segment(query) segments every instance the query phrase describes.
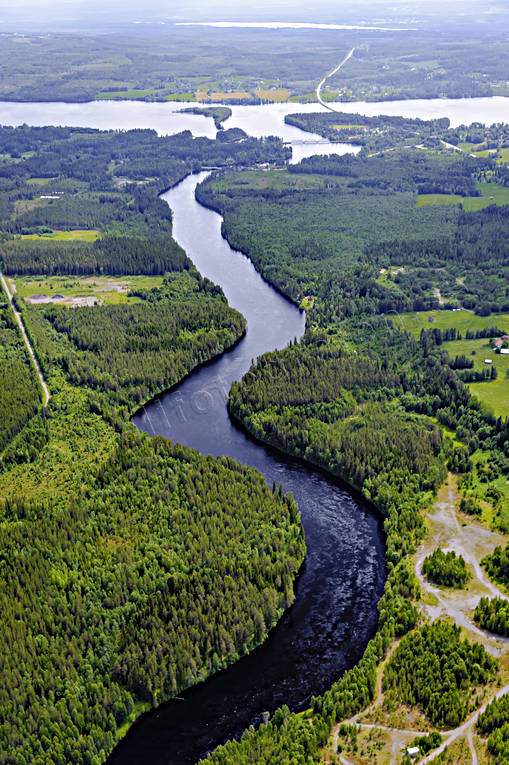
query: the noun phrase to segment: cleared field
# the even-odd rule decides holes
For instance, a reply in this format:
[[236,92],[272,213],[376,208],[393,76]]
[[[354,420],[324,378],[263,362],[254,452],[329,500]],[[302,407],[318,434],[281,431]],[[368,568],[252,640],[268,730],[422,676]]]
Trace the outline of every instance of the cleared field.
[[345,130],[364,129],[368,126],[364,125],[348,124],[336,124],[332,126],[332,127],[337,130]]
[[291,94],[290,90],[285,88],[267,89],[259,88],[254,91],[255,95],[264,100],[275,102],[287,102]]
[[252,97],[250,93],[246,91],[242,91],[238,91],[226,92],[211,92],[207,97],[212,101],[225,101],[234,99],[243,100],[252,100]]
[[101,235],[99,231],[95,230],[77,230],[67,231],[53,230],[55,231],[41,234],[32,234],[22,235],[21,238],[24,239],[38,240],[45,239],[63,241],[79,241],[92,242],[98,239]]
[[478,210],[494,204],[499,205],[509,205],[509,188],[493,183],[478,183],[477,188],[481,193],[481,197],[462,197],[458,195],[448,194],[424,194],[418,195],[417,203],[417,207],[444,205],[456,205],[461,203],[465,212],[470,212]]
[[41,177],[35,177],[27,180],[27,185],[45,185],[57,179],[55,178],[57,177],[51,177],[47,178]]
[[257,169],[255,170],[245,170],[234,174],[225,181],[218,177],[215,186],[220,192],[227,192],[228,188],[238,188],[245,187],[258,190],[265,189],[273,189],[278,190],[291,188],[293,190],[318,189],[333,185],[340,185],[340,181],[329,176],[324,181],[324,176],[316,174],[295,174],[283,169],[275,173]]
[[19,295],[35,305],[48,303],[78,306],[82,305],[105,304],[114,304],[140,302],[140,297],[128,297],[128,291],[135,289],[149,290],[155,287],[160,287],[163,281],[163,277],[155,276],[133,276],[105,277],[93,276],[89,277],[61,276],[46,277],[42,276],[24,277],[9,278],[9,283]]
[[467,153],[480,152],[486,148],[485,142],[483,142],[476,144],[468,142],[461,142],[457,144],[458,148]]
[[[487,317],[478,316],[467,310],[435,310],[394,315],[389,317],[397,327],[409,331],[418,339],[422,329],[447,329],[456,328],[464,336],[467,330],[473,331],[495,326],[509,335],[509,313],[501,314],[493,314]],[[435,319],[430,323],[429,318]]]
[[460,204],[466,199],[458,195],[446,194],[419,194],[416,207],[452,205]]
[[189,102],[197,100],[194,93],[190,92],[183,92],[181,93],[177,93],[171,94],[164,96],[164,100],[169,101],[189,101]]
[[95,97],[96,100],[106,100],[129,99],[143,98],[149,95],[154,95],[155,93],[154,88],[146,89],[145,90],[137,89],[114,91],[110,91],[98,93]]
[[487,158],[492,155],[497,153],[497,149],[483,149],[485,150],[476,151],[472,152],[476,157]]

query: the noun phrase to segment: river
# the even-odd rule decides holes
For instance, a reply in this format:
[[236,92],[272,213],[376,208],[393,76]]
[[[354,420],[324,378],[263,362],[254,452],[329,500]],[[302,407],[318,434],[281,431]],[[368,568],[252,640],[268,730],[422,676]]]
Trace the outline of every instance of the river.
[[[284,702],[296,710],[308,704],[311,695],[321,693],[360,658],[377,625],[376,604],[382,592],[385,577],[383,535],[379,518],[357,497],[319,472],[255,443],[230,421],[224,402],[232,381],[240,378],[260,353],[284,346],[304,332],[304,315],[260,277],[247,257],[231,249],[221,235],[221,216],[197,204],[193,191],[206,173],[189,177],[164,195],[173,212],[173,234],[203,275],[222,286],[229,303],[247,318],[247,334],[234,348],[188,377],[181,385],[149,405],[133,419],[137,426],[153,434],[158,432],[209,454],[227,454],[260,470],[269,484],[279,483],[298,500],[309,551],[296,587],[296,601],[263,645],[226,670],[139,719],[108,760],[116,765],[187,765],[230,737],[240,735],[249,724],[258,724],[264,711],[272,711]],[[189,128],[195,135],[215,136],[212,120],[195,115],[175,113],[185,104],[154,104],[130,102],[98,102],[91,104],[0,104],[1,124],[61,124],[108,128],[150,127],[165,135]],[[293,145],[293,162],[309,154],[356,149],[321,141],[283,123],[285,112],[318,110],[318,105],[285,104],[260,107],[232,107],[233,115],[224,125],[241,127],[253,135],[277,134]],[[455,116],[456,123],[491,115],[488,121],[509,120],[509,99],[474,99],[456,104],[456,111],[447,111],[447,102],[404,102],[404,112],[394,101],[387,104],[341,104],[345,110],[418,116]],[[475,101],[491,102],[481,115]]]
[[318,472],[259,446],[231,421],[226,410],[226,396],[233,380],[240,379],[255,358],[265,351],[286,346],[289,341],[302,336],[305,326],[305,315],[261,278],[248,258],[230,248],[221,235],[221,216],[195,202],[195,187],[208,173],[192,175],[163,196],[173,210],[173,234],[202,274],[221,285],[231,306],[241,311],[247,320],[247,334],[233,349],[188,377],[179,387],[145,408],[134,419],[135,424],[151,434],[162,434],[206,453],[229,455],[260,470],[270,486],[275,481],[293,494],[299,504],[309,552],[296,588],[296,601],[261,648],[223,672],[183,695],[184,701],[174,701],[141,718],[111,757],[111,763],[193,763],[205,752],[230,737],[239,735],[250,724],[259,724],[263,711],[272,711],[285,702],[295,710],[308,703],[311,695],[324,691],[347,668],[357,662],[377,624],[376,604],[384,586],[384,555],[381,528],[375,515],[350,493]]

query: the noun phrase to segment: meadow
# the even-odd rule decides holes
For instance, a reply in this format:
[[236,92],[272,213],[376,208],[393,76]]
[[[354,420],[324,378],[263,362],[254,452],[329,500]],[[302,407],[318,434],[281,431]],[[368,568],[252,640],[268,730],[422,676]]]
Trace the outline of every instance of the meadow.
[[[422,329],[438,329],[442,330],[456,328],[463,335],[469,330],[474,331],[496,326],[503,332],[509,334],[509,313],[492,314],[486,317],[479,316],[470,311],[462,310],[436,310],[399,314],[390,317],[396,327],[410,332],[415,338],[419,338]],[[429,318],[434,320],[430,323]]]
[[42,239],[45,240],[70,241],[77,241],[92,242],[97,240],[101,236],[99,230],[89,229],[78,229],[68,231],[58,230],[42,233],[21,235],[21,239],[38,240]]
[[480,197],[471,196],[463,197],[456,194],[419,194],[417,200],[417,207],[449,205],[456,205],[461,204],[464,212],[473,212],[487,207],[491,205],[509,205],[509,188],[493,183],[478,183],[477,188],[481,193]]
[[485,359],[491,359],[492,366],[496,368],[498,375],[497,379],[478,383],[469,383],[468,386],[471,392],[498,416],[509,417],[509,359],[509,355],[494,354],[488,339],[475,339],[447,342],[442,345],[448,351],[450,356],[463,355],[474,358],[474,370],[480,371],[486,368]]

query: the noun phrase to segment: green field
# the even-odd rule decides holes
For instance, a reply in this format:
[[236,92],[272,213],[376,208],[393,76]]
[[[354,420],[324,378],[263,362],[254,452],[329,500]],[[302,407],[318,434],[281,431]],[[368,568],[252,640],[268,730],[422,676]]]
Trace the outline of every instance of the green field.
[[90,303],[113,304],[140,302],[140,297],[128,297],[127,293],[133,289],[141,289],[148,290],[162,285],[163,277],[159,276],[88,276],[84,277],[72,276],[34,276],[32,277],[23,277],[9,278],[10,286],[14,285],[17,293],[22,297],[27,299],[35,295],[44,295],[50,298],[56,295],[63,295],[66,300],[59,300],[57,304],[77,305]]
[[[509,356],[496,354],[492,350],[487,339],[464,340],[443,343],[451,357],[462,355],[471,356],[472,350],[477,351],[474,357],[474,369],[480,370],[485,368],[484,359],[491,358],[498,373],[497,379],[489,382],[469,383],[468,386],[472,393],[491,409],[496,416],[509,417],[509,378],[505,378],[509,368]],[[422,329],[458,329],[464,337],[467,330],[473,331],[496,326],[503,332],[509,334],[509,314],[493,314],[487,317],[482,317],[465,310],[436,310],[402,314],[390,317],[397,328],[409,331],[415,338],[419,338]],[[430,317],[435,320],[429,323]]]
[[57,177],[34,177],[27,180],[27,185],[45,185],[57,179],[55,178]]
[[457,144],[458,148],[467,153],[479,152],[485,148],[486,144],[483,142],[476,144],[469,142],[461,142]]
[[180,93],[176,93],[164,96],[164,100],[169,101],[187,101],[191,102],[196,100],[194,93],[190,92],[184,92]]
[[173,101],[196,101],[195,94],[191,92],[185,92],[165,94],[165,89],[160,89],[151,88],[147,89],[131,89],[115,91],[109,91],[101,92],[95,95],[95,100],[143,100],[150,97],[158,100]]
[[[422,329],[445,329],[456,328],[464,335],[467,330],[476,330],[496,326],[509,335],[509,313],[501,314],[493,314],[487,317],[481,317],[469,311],[461,309],[462,310],[437,310],[400,314],[390,317],[397,327],[411,332],[418,339]],[[435,322],[429,322],[429,317],[433,318]]]
[[341,182],[331,176],[326,177],[322,175],[311,173],[300,174],[290,173],[286,168],[274,173],[259,169],[253,170],[244,170],[240,173],[235,173],[230,177],[223,179],[219,177],[215,182],[215,188],[221,193],[226,193],[229,188],[237,189],[244,188],[257,191],[265,189],[284,190],[290,189],[294,191],[321,189],[325,187],[339,186]]
[[106,100],[129,99],[134,100],[156,94],[153,87],[145,90],[137,89],[101,92],[95,96],[96,100]]
[[462,197],[458,195],[448,194],[418,194],[417,207],[433,206],[440,205],[456,205],[461,203],[464,211],[469,212],[479,210],[494,204],[499,205],[509,205],[509,188],[493,183],[478,183],[477,188],[481,193],[481,197]]
[[417,200],[417,207],[453,205],[460,204],[466,199],[458,195],[448,194],[419,194]]
[[458,148],[465,152],[465,153],[472,154],[478,157],[487,157],[496,153],[498,160],[497,160],[499,164],[506,164],[509,160],[509,149],[505,148],[498,148],[496,152],[485,148],[486,144],[484,143],[476,144],[465,142],[458,143]]
[[55,230],[51,232],[40,234],[29,234],[20,236],[23,239],[47,239],[63,241],[79,241],[92,242],[96,240],[100,237],[100,232],[96,230],[77,230],[65,231]]
[[[502,355],[494,353],[487,339],[478,339],[447,342],[442,345],[449,353],[451,357],[458,355],[465,355],[474,359],[474,369],[480,371],[486,368],[485,359],[492,359],[492,364],[497,370],[498,376],[496,380],[477,383],[469,383],[468,386],[472,393],[491,409],[496,416],[509,417],[509,378],[505,376],[509,370],[509,355]],[[475,351],[475,356],[472,356],[472,351]]]

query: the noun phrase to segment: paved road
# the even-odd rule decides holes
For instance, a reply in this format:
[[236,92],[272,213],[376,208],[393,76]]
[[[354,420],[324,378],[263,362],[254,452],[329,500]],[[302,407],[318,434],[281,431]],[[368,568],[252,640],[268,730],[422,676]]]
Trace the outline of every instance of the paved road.
[[320,91],[327,79],[328,79],[341,69],[344,64],[351,58],[356,48],[352,48],[345,58],[341,61],[339,65],[330,72],[321,80],[316,89],[316,93],[317,99],[323,106],[333,112],[337,112],[338,110],[325,103],[321,96]]
[[27,348],[36,370],[43,390],[44,396],[43,406],[47,406],[50,396],[49,390],[42,373],[24,326],[22,319],[13,302],[13,298],[10,291],[6,280],[2,272],[0,270],[0,280],[10,302],[17,321]]

